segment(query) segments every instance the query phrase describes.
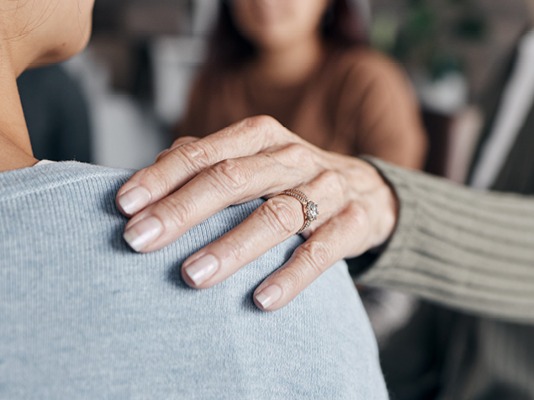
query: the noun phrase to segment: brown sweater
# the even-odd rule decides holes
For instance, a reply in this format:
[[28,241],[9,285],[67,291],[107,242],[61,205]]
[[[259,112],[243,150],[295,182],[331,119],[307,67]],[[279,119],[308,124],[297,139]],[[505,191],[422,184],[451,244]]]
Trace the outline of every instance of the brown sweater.
[[234,71],[211,73],[205,70],[198,76],[191,93],[188,109],[178,129],[178,136],[204,136],[247,117],[262,114],[272,115],[289,129],[311,143],[324,149],[350,155],[369,154],[406,167],[420,168],[424,161],[426,142],[417,105],[408,82],[399,67],[384,57],[370,50],[352,50],[348,51],[331,51],[317,70],[303,82],[291,87],[281,87],[265,82],[252,81],[250,69],[247,65]]

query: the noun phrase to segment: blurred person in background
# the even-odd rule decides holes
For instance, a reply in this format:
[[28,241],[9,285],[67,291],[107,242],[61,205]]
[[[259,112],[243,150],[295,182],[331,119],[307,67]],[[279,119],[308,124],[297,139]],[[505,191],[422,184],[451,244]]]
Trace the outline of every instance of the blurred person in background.
[[421,124],[418,107],[409,83],[400,68],[392,61],[370,49],[367,43],[366,3],[358,0],[273,0],[269,1],[233,0],[219,2],[219,13],[209,40],[206,60],[193,86],[187,110],[177,128],[178,136],[204,136],[247,117],[263,114],[270,115],[308,142],[327,150],[349,155],[370,154],[409,168],[421,168],[425,160],[426,138]]

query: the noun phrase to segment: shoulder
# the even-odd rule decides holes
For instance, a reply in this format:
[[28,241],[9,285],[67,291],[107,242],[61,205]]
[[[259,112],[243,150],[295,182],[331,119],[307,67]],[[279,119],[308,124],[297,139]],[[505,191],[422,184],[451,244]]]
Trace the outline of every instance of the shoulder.
[[[186,233],[175,243],[155,253],[137,254],[128,249],[121,237],[126,220],[117,212],[114,202],[115,191],[131,172],[76,163],[57,163],[0,176],[0,237],[9,239],[0,241],[2,276],[0,280],[0,319],[15,323],[0,325],[0,374],[8,384],[6,392],[34,396],[47,391],[58,399],[80,390],[98,397],[117,397],[117,392],[111,393],[117,382],[127,382],[143,397],[171,398],[178,392],[185,398],[211,398],[216,388],[224,388],[227,394],[217,398],[241,399],[244,393],[258,393],[257,399],[271,399],[273,381],[281,398],[323,398],[352,399],[356,393],[365,393],[364,398],[386,398],[371,329],[342,262],[328,271],[287,307],[275,313],[260,313],[253,305],[251,291],[270,273],[280,267],[302,240],[295,235],[209,291],[194,291],[186,287],[180,277],[180,267],[185,257],[219,237],[242,221],[260,204],[259,200],[227,208]],[[205,376],[207,358],[213,370],[230,372]],[[109,370],[115,373],[95,376],[92,372]],[[43,389],[44,380],[54,383]],[[352,379],[356,370],[360,379]],[[309,376],[316,377],[310,385]],[[286,360],[298,360],[298,364]]]
[[134,171],[109,168],[78,162],[71,161],[69,162],[59,162],[43,163],[32,167],[6,172],[0,174],[0,202],[7,202],[19,198],[33,200],[34,197],[45,196],[46,193],[51,192],[55,194],[71,190],[79,190],[83,187],[89,188],[95,185],[95,191],[101,190],[101,182],[107,182],[108,186],[120,186]]
[[344,79],[345,83],[349,83],[352,87],[357,86],[364,88],[371,84],[387,83],[388,85],[405,86],[408,84],[407,76],[402,67],[396,61],[385,55],[371,49],[353,49],[355,50],[346,51],[333,56],[335,59],[336,68],[338,72]]
[[357,70],[364,71],[371,73],[374,71],[378,71],[383,73],[398,74],[403,74],[403,69],[397,62],[388,56],[375,50],[368,48],[358,48],[338,53],[339,64],[348,70]]
[[392,102],[399,104],[416,104],[415,95],[407,75],[399,64],[391,58],[372,49],[356,49],[336,54],[332,53],[331,74],[337,77],[337,81],[333,86],[333,96],[342,104],[358,108],[366,104],[372,109],[381,108]]

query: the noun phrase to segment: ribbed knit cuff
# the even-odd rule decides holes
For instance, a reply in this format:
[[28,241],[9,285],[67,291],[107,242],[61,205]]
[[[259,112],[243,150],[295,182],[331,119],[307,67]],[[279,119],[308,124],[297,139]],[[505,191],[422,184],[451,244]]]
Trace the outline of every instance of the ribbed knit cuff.
[[[402,259],[407,257],[408,244],[412,238],[414,226],[412,222],[416,217],[417,213],[417,204],[413,195],[409,184],[404,177],[405,171],[391,166],[383,161],[370,157],[364,157],[365,161],[371,163],[395,192],[400,203],[398,220],[393,236],[389,241],[381,250],[379,254],[368,253],[359,258],[349,262],[349,265],[357,265],[362,274],[358,279],[361,283],[368,284],[379,283],[388,277],[398,266],[403,264]],[[351,272],[355,272],[354,267]]]
[[367,269],[358,280],[365,284],[403,290],[439,303],[471,312],[513,321],[534,322],[534,198],[508,194],[480,192],[452,183],[444,179],[396,167],[376,159],[366,158],[395,190],[400,204],[399,217],[394,235],[382,253]]

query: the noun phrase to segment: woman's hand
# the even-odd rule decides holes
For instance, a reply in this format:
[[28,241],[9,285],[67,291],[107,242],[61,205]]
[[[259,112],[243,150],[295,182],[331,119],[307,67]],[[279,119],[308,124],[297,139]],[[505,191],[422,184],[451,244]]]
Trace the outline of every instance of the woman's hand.
[[227,206],[262,197],[269,199],[236,228],[190,257],[183,263],[182,276],[191,287],[208,288],[222,281],[247,264],[300,230],[305,220],[302,204],[294,197],[279,194],[284,190],[296,188],[320,206],[318,218],[303,233],[307,239],[294,253],[288,262],[264,281],[255,291],[254,297],[256,305],[264,310],[274,310],[285,306],[323,272],[338,260],[357,256],[385,242],[393,231],[396,220],[396,200],[392,191],[373,167],[364,161],[320,150],[290,132],[272,118],[261,116],[250,118],[203,139],[183,138],[176,141],[171,148],[160,154],[155,164],[136,173],[120,190],[117,196],[117,204],[124,214],[133,216],[127,225],[124,237],[133,249],[139,252],[150,252],[168,245],[194,226]]

